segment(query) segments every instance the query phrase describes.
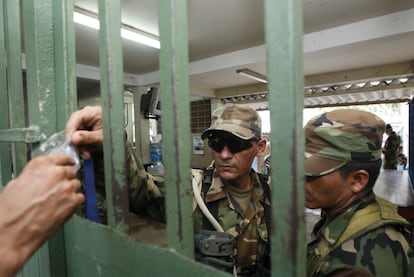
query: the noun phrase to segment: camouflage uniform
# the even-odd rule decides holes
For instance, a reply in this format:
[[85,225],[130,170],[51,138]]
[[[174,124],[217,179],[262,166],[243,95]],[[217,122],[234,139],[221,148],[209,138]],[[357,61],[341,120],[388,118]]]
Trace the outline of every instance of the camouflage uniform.
[[391,131],[384,145],[383,151],[384,155],[384,164],[383,168],[386,169],[396,169],[397,167],[397,156],[398,148],[400,145],[400,137],[393,131]]
[[[252,170],[251,174],[253,182],[252,199],[251,205],[245,214],[241,211],[239,206],[228,192],[218,176],[213,173],[213,178],[212,183],[208,191],[204,197],[206,202],[219,201],[218,206],[219,216],[218,221],[225,231],[235,237],[234,256],[235,263],[238,273],[249,272],[254,271],[257,262],[261,262],[265,257],[268,245],[268,234],[266,226],[263,205],[270,205],[269,200],[265,196],[257,174]],[[141,162],[133,150],[129,147],[128,153],[127,157],[134,160],[129,160],[128,167],[129,196],[131,212],[150,215],[154,219],[165,222],[165,210],[164,197],[165,193],[163,180],[159,177],[153,177],[145,172]],[[194,232],[200,231],[203,227],[203,215],[194,199],[193,204],[193,210]],[[203,170],[192,170],[192,177],[196,178],[199,187],[201,189]]]
[[[269,200],[264,193],[263,189],[257,174],[252,170],[251,174],[253,182],[253,189],[251,195],[251,204],[247,211],[244,213],[228,191],[217,174],[213,174],[212,184],[204,197],[206,204],[211,202],[218,201],[218,222],[223,227],[224,231],[230,234],[235,238],[234,255],[235,262],[238,273],[249,273],[254,272],[256,263],[263,263],[268,250],[268,232],[266,226],[264,210],[264,205],[270,206]],[[203,215],[200,209],[194,200],[193,211],[194,231],[197,232],[203,228]],[[200,189],[202,184],[200,176],[203,174],[202,170],[193,170],[193,178],[196,178]]]
[[401,153],[397,155],[397,164],[401,164],[403,167],[403,169],[406,169],[407,167],[407,157],[402,153]]
[[[408,234],[405,229],[410,227],[410,223],[398,215],[396,206],[385,200],[375,196],[372,190],[372,184],[367,182],[361,190],[353,192],[357,195],[347,196],[342,195],[342,190],[338,191],[338,197],[344,196],[343,201],[352,201],[350,205],[346,207],[336,214],[330,214],[330,219],[324,218],[314,226],[313,239],[308,245],[307,262],[307,276],[414,276],[414,252],[409,243]],[[362,165],[374,161],[380,171],[381,147],[381,142],[385,127],[385,122],[372,113],[348,109],[341,109],[319,115],[310,120],[305,127],[306,142],[305,149],[305,167],[306,175],[312,177],[320,177],[341,169],[345,165],[351,162]],[[315,189],[319,183],[317,178],[308,180]],[[325,208],[321,206],[323,215],[336,207]],[[322,201],[320,206],[328,205]]]
[[[239,276],[246,274],[250,277],[256,270],[257,263],[261,265],[266,256],[268,250],[268,233],[265,220],[264,206],[271,204],[265,195],[257,173],[253,169],[250,174],[252,182],[251,200],[249,209],[244,213],[234,198],[227,190],[218,175],[213,172],[211,185],[206,194],[202,196],[206,204],[217,201],[218,213],[218,222],[223,227],[224,231],[234,237],[233,259]],[[127,174],[129,189],[130,210],[135,213],[145,213],[158,220],[165,221],[164,186],[162,178],[156,178],[146,173],[139,158],[129,146],[126,155],[128,168]],[[206,135],[217,130],[222,130],[246,140],[261,137],[260,118],[253,109],[235,105],[218,109],[213,114],[213,123],[202,135]],[[203,228],[203,214],[194,199],[193,204],[193,218],[195,234]],[[203,176],[203,170],[192,170],[192,176],[193,180],[201,191]]]
[[305,129],[306,140],[305,145],[305,164],[307,176],[322,176],[332,172],[340,168],[349,162],[362,162],[375,161],[381,159],[381,147],[382,135],[384,132],[385,124],[380,118],[373,114],[361,111],[341,109],[314,117],[306,124]]
[[[263,190],[258,174],[252,169],[250,173],[252,182],[251,201],[247,211],[243,212],[233,196],[229,193],[219,177],[213,172],[211,185],[206,194],[202,196],[206,203],[217,202],[218,212],[218,222],[223,228],[226,234],[230,234],[234,239],[231,268],[225,268],[232,272],[232,263],[234,262],[239,276],[269,276],[268,268],[261,267],[266,257],[266,267],[270,267],[268,253],[268,232],[266,227],[264,205],[270,211],[269,207],[270,202]],[[130,211],[137,214],[144,214],[164,223],[166,219],[165,198],[165,190],[163,178],[151,175],[146,172],[140,159],[130,144],[126,139],[125,155],[127,168],[126,175],[129,188],[129,199]],[[213,125],[206,130],[206,134],[219,130],[229,132],[245,140],[261,137],[260,116],[252,109],[235,105],[229,108],[223,108],[213,113]],[[102,223],[106,223],[106,215],[104,169],[102,155],[95,155],[95,162],[94,166],[97,197],[99,212]],[[203,214],[195,201],[193,201],[193,218],[195,234],[203,228]],[[202,186],[203,170],[192,170],[192,176],[198,187]]]
[[[362,229],[354,230],[357,234],[344,240],[343,235],[354,215],[371,205],[378,205],[373,193],[367,197],[349,207],[333,219],[329,221],[323,219],[315,225],[312,235],[312,240],[308,245],[308,276],[414,276],[414,254],[413,250],[408,243],[407,237],[408,233],[403,228],[410,223],[399,217],[396,211],[396,206],[390,203],[381,209],[382,217],[387,217],[366,226]],[[322,251],[321,244],[328,249],[325,257],[321,256]]]
[[[146,214],[159,221],[165,222],[165,209],[163,197],[164,193],[163,182],[162,178],[147,174],[141,161],[133,149],[132,144],[128,141],[125,142],[126,172],[127,182],[129,186],[129,199],[130,211],[137,214]],[[107,224],[107,212],[105,194],[105,185],[104,162],[102,153],[94,153],[94,167],[95,181],[97,200],[97,205],[100,219],[103,224]],[[79,180],[83,180],[83,176],[81,176]],[[83,174],[82,169],[79,173]]]

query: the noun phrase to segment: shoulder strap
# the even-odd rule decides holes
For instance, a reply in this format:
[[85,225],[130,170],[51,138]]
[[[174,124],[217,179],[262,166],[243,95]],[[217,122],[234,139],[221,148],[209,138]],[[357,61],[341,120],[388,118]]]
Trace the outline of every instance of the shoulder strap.
[[269,178],[268,175],[257,173],[258,174],[261,185],[264,191],[264,193],[267,199],[271,202],[271,191],[270,187],[268,183]]
[[203,178],[202,187],[202,191],[205,195],[207,193],[209,189],[212,184],[212,180],[213,170],[212,168],[204,168],[203,171]]
[[[266,197],[269,201],[270,204],[272,199],[272,198],[270,186],[269,187],[268,181],[269,179],[267,175],[258,173],[259,179],[265,195]],[[271,227],[271,207],[265,204],[262,206],[264,207],[265,221],[269,236],[270,239]]]
[[[212,168],[205,168],[207,169],[203,169],[203,179],[202,186],[203,198],[209,189],[212,184],[212,180],[213,170]],[[207,208],[216,220],[218,220],[218,202],[216,201],[212,201],[214,202],[206,203]],[[210,230],[215,230],[215,229],[211,223],[206,217],[207,216],[203,216],[203,229]]]

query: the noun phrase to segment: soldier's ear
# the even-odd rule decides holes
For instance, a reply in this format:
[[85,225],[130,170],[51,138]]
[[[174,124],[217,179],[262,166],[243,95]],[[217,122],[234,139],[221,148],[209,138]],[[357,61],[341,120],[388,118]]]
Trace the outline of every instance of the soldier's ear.
[[356,194],[364,190],[366,187],[368,183],[369,179],[369,173],[365,170],[357,170],[353,172],[352,172],[349,177],[351,178],[351,191],[355,194]]
[[258,148],[257,156],[260,156],[264,154],[266,149],[266,145],[267,143],[266,139],[261,139],[257,142]]

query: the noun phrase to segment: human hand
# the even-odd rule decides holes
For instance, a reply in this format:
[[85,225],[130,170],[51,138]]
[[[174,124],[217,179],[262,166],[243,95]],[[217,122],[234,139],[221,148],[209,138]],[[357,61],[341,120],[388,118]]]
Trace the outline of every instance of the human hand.
[[87,106],[82,109],[74,112],[73,112],[70,117],[66,124],[66,135],[71,138],[72,144],[78,147],[80,155],[85,159],[90,159],[90,151],[101,151],[103,142],[102,110],[101,106]]
[[8,183],[0,195],[0,276],[14,276],[32,254],[49,238],[54,234],[73,213],[78,206],[85,200],[84,195],[78,191],[81,185],[76,176],[76,171],[73,166],[75,160],[63,153],[54,153],[38,157],[30,161],[18,177]]

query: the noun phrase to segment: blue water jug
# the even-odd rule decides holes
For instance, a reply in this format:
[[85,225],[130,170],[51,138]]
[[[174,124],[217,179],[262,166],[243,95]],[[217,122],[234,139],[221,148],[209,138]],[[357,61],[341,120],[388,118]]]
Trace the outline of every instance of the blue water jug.
[[153,164],[157,164],[162,163],[162,143],[151,143],[150,146],[150,153],[151,163]]

